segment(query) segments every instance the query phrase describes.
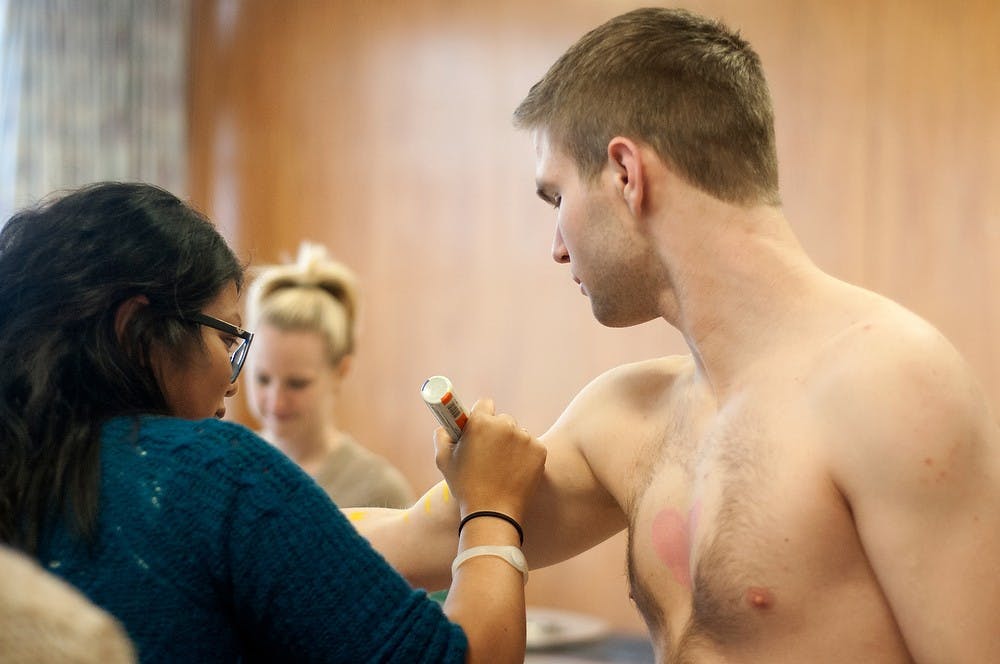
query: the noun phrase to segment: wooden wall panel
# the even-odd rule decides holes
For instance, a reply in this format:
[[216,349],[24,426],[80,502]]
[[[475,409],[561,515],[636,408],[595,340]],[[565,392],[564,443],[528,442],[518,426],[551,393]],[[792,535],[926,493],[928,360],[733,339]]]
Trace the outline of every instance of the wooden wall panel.
[[[214,218],[240,253],[255,264],[293,254],[301,238],[322,241],[359,272],[364,284],[363,337],[341,416],[361,441],[396,461],[414,483],[423,488],[437,480],[430,439],[432,422],[416,394],[424,376],[450,374],[466,401],[488,394],[533,431],[543,432],[587,380],[619,362],[685,350],[680,336],[659,322],[619,331],[600,328],[566,271],[548,257],[554,217],[533,195],[533,155],[529,138],[510,128],[509,113],[550,63],[584,31],[617,13],[646,3],[588,0],[482,2],[434,0],[200,0],[193,5],[190,149],[193,200]],[[990,0],[950,3],[919,0],[824,2],[817,0],[703,0],[685,5],[739,27],[762,55],[774,93],[785,208],[808,250],[831,272],[896,298],[939,325],[969,359],[995,404],[1000,402],[1000,186],[1000,76],[1000,6]],[[600,614],[625,630],[643,629],[626,596],[621,536],[569,562],[534,574],[528,601]],[[237,419],[253,424],[245,410],[236,408]]]

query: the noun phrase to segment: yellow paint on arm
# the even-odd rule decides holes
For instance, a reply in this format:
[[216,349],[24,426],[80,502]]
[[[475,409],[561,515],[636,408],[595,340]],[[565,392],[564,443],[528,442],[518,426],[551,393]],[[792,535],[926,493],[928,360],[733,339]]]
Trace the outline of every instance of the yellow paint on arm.
[[[445,504],[449,503],[451,499],[451,495],[447,483],[443,482],[440,485],[440,494],[442,503]],[[424,511],[429,514],[432,512],[432,498],[435,492],[431,491],[428,491],[423,500],[424,506]]]

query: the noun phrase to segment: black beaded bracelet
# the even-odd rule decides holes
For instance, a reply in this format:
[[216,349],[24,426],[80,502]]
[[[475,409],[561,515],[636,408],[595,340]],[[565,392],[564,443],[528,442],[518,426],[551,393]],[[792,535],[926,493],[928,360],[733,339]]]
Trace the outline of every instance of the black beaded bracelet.
[[473,512],[465,516],[461,521],[458,530],[458,534],[461,535],[462,530],[469,521],[475,518],[487,516],[501,519],[506,521],[512,525],[518,533],[520,545],[523,545],[524,539],[523,530],[520,524],[513,518],[506,514],[499,512],[487,510]]

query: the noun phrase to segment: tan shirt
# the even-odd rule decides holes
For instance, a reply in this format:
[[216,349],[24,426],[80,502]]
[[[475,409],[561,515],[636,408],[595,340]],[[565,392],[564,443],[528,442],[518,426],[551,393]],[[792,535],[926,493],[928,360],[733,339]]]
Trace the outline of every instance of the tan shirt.
[[412,488],[401,472],[384,459],[361,445],[351,437],[345,435],[343,444],[330,454],[314,478],[339,507],[376,507],[405,508],[413,504],[416,497]]

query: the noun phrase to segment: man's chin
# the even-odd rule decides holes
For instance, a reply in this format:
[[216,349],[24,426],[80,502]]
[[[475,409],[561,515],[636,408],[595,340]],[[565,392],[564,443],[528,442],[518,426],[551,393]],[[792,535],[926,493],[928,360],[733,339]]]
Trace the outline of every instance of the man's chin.
[[658,317],[656,315],[644,316],[639,316],[632,312],[627,312],[601,306],[591,298],[592,313],[595,319],[601,324],[606,327],[613,328],[626,328],[642,324]]

